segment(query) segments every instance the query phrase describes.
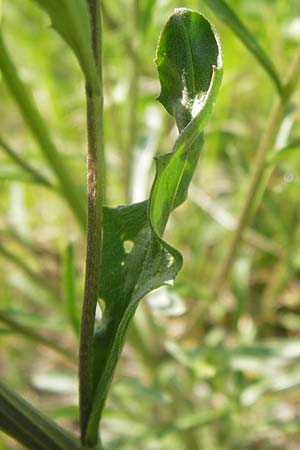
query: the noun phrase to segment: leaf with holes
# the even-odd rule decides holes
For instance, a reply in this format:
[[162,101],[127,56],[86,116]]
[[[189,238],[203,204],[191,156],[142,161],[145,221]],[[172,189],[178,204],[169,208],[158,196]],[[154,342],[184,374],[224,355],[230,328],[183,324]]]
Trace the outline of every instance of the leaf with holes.
[[87,439],[93,439],[97,433],[99,420],[105,401],[109,385],[122,348],[127,328],[140,300],[149,292],[170,281],[174,280],[182,264],[182,258],[179,252],[166,243],[162,238],[170,213],[184,201],[203,143],[203,129],[211,115],[222,77],[222,62],[220,44],[216,35],[210,24],[201,14],[185,9],[178,9],[171,17],[162,32],[158,46],[156,60],[161,86],[160,101],[177,122],[180,134],[171,153],[160,156],[156,162],[156,175],[148,201],[104,210],[104,227],[102,257],[103,272],[99,288],[99,293],[104,305],[103,317],[94,337],[94,400],[87,431]]

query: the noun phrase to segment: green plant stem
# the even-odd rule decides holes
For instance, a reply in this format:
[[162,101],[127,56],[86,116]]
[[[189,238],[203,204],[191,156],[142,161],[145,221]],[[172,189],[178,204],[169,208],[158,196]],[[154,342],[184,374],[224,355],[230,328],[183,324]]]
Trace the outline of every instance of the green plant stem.
[[24,171],[30,175],[35,182],[49,188],[53,189],[54,187],[50,180],[49,180],[43,175],[34,168],[18,155],[18,153],[7,144],[4,140],[0,138],[0,146],[11,159]]
[[244,230],[250,218],[256,197],[267,163],[268,154],[271,150],[283,117],[285,110],[288,105],[292,95],[296,88],[300,75],[300,51],[298,51],[290,68],[284,87],[282,97],[276,99],[264,132],[257,150],[254,168],[251,178],[248,191],[235,229],[232,235],[224,258],[221,266],[212,284],[211,295],[214,299],[218,297],[223,287],[225,281],[231,269],[236,253],[238,245]]
[[22,335],[27,338],[39,344],[41,344],[48,348],[52,349],[52,350],[71,361],[72,363],[76,363],[77,359],[75,355],[71,352],[63,348],[58,344],[54,341],[41,335],[41,334],[34,331],[30,328],[21,324],[13,319],[7,314],[1,311],[0,312],[0,322],[6,325],[15,332]]
[[79,442],[70,434],[65,431],[49,419],[44,416],[32,406],[23,399],[0,382],[0,430],[11,436],[27,448],[33,450],[80,450]]
[[87,162],[88,219],[85,281],[81,328],[79,364],[80,417],[81,437],[82,443],[85,449],[92,449],[97,448],[98,442],[92,441],[87,442],[86,431],[89,418],[92,407],[93,397],[92,362],[93,361],[92,348],[95,319],[95,314],[98,298],[98,291],[101,268],[101,256],[103,205],[105,190],[105,160],[104,151],[103,118],[102,65],[101,5],[99,0],[88,0],[92,27],[92,39],[94,56],[97,68],[99,80],[98,86],[86,86],[87,118],[88,147]]
[[24,120],[38,144],[44,156],[48,162],[60,185],[62,195],[64,196],[75,216],[84,230],[86,226],[86,210],[78,188],[73,180],[69,170],[65,165],[49,133],[49,129],[40,113],[28,88],[19,77],[17,70],[12,60],[6,47],[1,32],[0,34],[0,69],[4,80],[22,115]]

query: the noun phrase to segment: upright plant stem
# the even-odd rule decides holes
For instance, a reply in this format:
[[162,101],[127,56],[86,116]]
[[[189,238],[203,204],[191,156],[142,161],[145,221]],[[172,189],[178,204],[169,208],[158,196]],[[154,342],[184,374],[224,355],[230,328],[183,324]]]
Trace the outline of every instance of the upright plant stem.
[[282,97],[276,99],[268,120],[266,127],[257,150],[253,173],[250,182],[249,188],[235,229],[231,237],[225,257],[213,283],[211,291],[211,296],[217,298],[231,269],[236,254],[237,248],[243,232],[250,218],[253,206],[265,169],[268,152],[271,150],[283,117],[286,108],[297,85],[300,75],[300,49],[296,54],[286,79]]
[[87,119],[88,147],[87,162],[88,219],[87,232],[86,268],[81,330],[79,364],[80,413],[81,439],[85,449],[97,449],[97,442],[87,442],[85,437],[88,421],[92,406],[93,391],[92,368],[92,347],[96,308],[98,297],[98,291],[101,263],[102,224],[105,177],[104,143],[103,128],[103,101],[102,78],[102,48],[100,0],[88,0],[92,27],[92,40],[94,56],[98,72],[99,81],[97,86],[86,85]]

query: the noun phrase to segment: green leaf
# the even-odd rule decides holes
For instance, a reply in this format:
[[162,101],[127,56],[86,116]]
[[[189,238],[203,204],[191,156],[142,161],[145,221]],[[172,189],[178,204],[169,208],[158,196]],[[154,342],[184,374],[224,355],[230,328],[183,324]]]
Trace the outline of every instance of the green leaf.
[[37,410],[23,399],[0,382],[0,430],[11,436],[27,448],[34,450],[80,450],[81,447],[77,439],[58,426],[51,420],[44,416]]
[[153,15],[153,11],[155,7],[156,3],[156,0],[144,0],[141,5],[140,18],[140,28],[143,34],[147,34],[148,29],[151,23]]
[[161,92],[158,99],[166,109],[175,119],[180,131],[198,114],[203,107],[212,79],[214,68],[222,66],[220,46],[218,37],[207,20],[202,15],[179,7],[167,23],[161,34],[157,50],[156,61],[161,87]]
[[274,83],[280,95],[283,93],[283,87],[280,77],[273,63],[266,52],[257,41],[255,37],[243,23],[237,15],[230,7],[225,0],[204,0],[208,7],[212,9],[220,18],[221,20],[225,22],[253,55],[270,77]]
[[51,181],[30,164],[24,159],[0,137],[0,150],[4,151],[8,156],[10,158],[21,168],[24,173],[22,173],[22,178],[25,174],[25,181],[27,175],[27,180],[32,181],[36,183],[50,188],[54,188]]
[[87,83],[93,87],[97,87],[99,82],[92,47],[92,34],[87,0],[34,0],[49,16],[52,22],[53,27],[61,36],[71,48],[74,52],[85,76]]
[[[95,333],[94,340],[94,400],[87,430],[87,440],[94,440],[110,383],[122,349],[128,324],[133,316],[140,300],[148,293],[166,283],[174,280],[182,264],[182,258],[179,252],[166,243],[162,238],[170,213],[183,202],[201,151],[203,140],[202,131],[210,116],[220,86],[222,75],[222,64],[220,44],[211,26],[204,17],[197,13],[186,9],[179,9],[173,14],[162,32],[157,51],[157,65],[162,87],[160,101],[174,117],[181,132],[171,153],[160,156],[156,162],[156,174],[149,200],[136,204],[104,209],[102,260],[103,269],[99,290],[99,295],[104,305],[103,317]],[[183,94],[189,97],[189,103],[180,106],[180,99]],[[189,71],[193,71],[193,83],[186,77]],[[193,58],[184,59],[187,53],[193,54]],[[177,31],[179,36],[174,40]],[[204,55],[200,55],[199,48]]]

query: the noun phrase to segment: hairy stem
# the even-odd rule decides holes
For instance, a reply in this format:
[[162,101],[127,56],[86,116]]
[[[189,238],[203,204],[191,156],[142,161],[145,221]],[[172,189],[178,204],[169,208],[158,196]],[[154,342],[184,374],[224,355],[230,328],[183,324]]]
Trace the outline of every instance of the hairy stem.
[[297,83],[300,77],[300,51],[298,51],[290,68],[284,87],[282,97],[277,98],[271,111],[267,125],[260,142],[257,152],[252,175],[248,191],[235,229],[232,235],[224,258],[221,266],[213,282],[211,292],[212,297],[217,298],[221,291],[225,281],[231,269],[241,237],[253,211],[253,207],[265,169],[268,154],[271,150],[283,117],[284,113],[293,93],[297,87]]
[[99,81],[97,86],[86,86],[87,119],[88,147],[87,162],[88,217],[85,283],[82,315],[80,347],[79,366],[80,412],[81,440],[85,449],[93,449],[97,447],[97,442],[86,442],[86,431],[89,418],[92,407],[93,393],[92,364],[92,347],[96,308],[98,297],[98,290],[101,266],[102,225],[105,178],[104,140],[103,131],[103,99],[102,82],[101,15],[100,10],[101,6],[99,0],[88,0],[92,27],[92,42],[95,61],[98,73]]

